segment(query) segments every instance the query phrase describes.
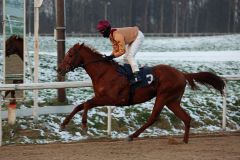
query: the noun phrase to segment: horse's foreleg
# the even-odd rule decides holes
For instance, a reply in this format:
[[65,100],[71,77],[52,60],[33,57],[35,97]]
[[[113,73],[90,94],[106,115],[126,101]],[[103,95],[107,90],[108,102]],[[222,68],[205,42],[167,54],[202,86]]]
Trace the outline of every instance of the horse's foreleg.
[[146,124],[145,124],[139,129],[134,133],[128,137],[129,142],[130,141],[139,136],[143,131],[154,123],[162,110],[164,106],[164,103],[162,98],[158,97],[157,96],[154,107],[153,108],[152,113],[148,120]]
[[177,101],[167,105],[170,110],[179,118],[184,122],[185,126],[185,130],[184,139],[183,141],[186,143],[188,143],[189,135],[190,126],[191,118],[181,107],[180,104],[181,103]]
[[65,129],[65,127],[69,122],[75,114],[83,109],[84,103],[81,104],[74,108],[74,109],[65,119],[61,125],[61,129]]
[[88,110],[92,108],[97,106],[95,99],[90,99],[92,100],[88,100],[88,101],[84,103],[83,109],[84,109],[82,116],[82,129],[85,133],[87,130],[87,116]]

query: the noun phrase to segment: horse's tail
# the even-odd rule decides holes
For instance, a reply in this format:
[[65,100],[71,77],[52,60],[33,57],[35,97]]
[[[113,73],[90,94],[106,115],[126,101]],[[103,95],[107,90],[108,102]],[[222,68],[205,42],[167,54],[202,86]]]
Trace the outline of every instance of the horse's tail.
[[184,73],[184,75],[185,77],[192,89],[194,89],[198,88],[195,82],[199,82],[199,83],[204,85],[206,86],[210,85],[211,86],[217,90],[218,90],[222,95],[224,90],[225,84],[222,78],[210,72],[200,72],[198,73]]

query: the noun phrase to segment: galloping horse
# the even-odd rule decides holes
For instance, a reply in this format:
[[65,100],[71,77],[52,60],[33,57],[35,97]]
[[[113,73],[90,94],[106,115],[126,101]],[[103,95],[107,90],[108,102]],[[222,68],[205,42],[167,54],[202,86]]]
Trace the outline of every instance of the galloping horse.
[[16,35],[13,35],[7,39],[6,42],[6,56],[9,57],[10,55],[17,54],[23,61],[23,39],[20,37]]
[[106,60],[103,55],[83,44],[79,44],[77,43],[68,51],[63,61],[57,69],[58,74],[64,75],[68,72],[73,70],[78,67],[84,68],[92,80],[93,88],[95,95],[93,98],[75,107],[75,108],[65,119],[61,125],[62,130],[65,127],[76,113],[83,110],[82,119],[82,128],[86,130],[87,128],[87,114],[88,110],[94,107],[107,105],[118,106],[123,106],[142,103],[156,97],[156,100],[151,114],[147,122],[139,129],[127,138],[130,141],[139,136],[142,132],[156,121],[164,106],[166,106],[179,118],[184,122],[185,126],[184,142],[188,144],[191,117],[181,108],[180,104],[187,82],[188,82],[192,89],[197,88],[196,82],[206,85],[210,85],[222,94],[226,83],[218,76],[210,72],[188,73],[184,73],[168,65],[159,65],[152,67],[153,73],[155,80],[149,85],[145,87],[136,89],[131,101],[129,101],[130,96],[129,95],[131,89],[130,83],[125,76],[123,76],[116,70],[119,66],[117,62]]

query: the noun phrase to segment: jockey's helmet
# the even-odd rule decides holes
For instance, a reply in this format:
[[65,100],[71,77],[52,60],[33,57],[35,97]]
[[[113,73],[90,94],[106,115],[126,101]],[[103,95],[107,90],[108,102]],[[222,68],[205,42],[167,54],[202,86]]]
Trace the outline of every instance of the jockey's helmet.
[[109,21],[107,20],[102,20],[100,21],[99,21],[97,25],[97,29],[105,38],[109,37],[110,32],[111,30],[111,26]]
[[100,32],[105,30],[110,27],[111,27],[110,22],[107,20],[102,20],[98,22],[97,26],[97,30]]

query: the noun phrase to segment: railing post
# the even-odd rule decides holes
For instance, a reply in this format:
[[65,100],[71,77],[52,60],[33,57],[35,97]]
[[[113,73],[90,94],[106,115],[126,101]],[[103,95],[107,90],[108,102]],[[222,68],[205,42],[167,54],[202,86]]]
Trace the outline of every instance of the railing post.
[[[39,9],[42,4],[43,0],[34,0],[34,83],[38,83],[38,77],[39,69],[38,71],[39,63],[39,39],[38,35],[39,31]],[[38,112],[37,114],[38,108],[38,90],[34,90],[34,100],[33,113],[34,121],[36,122],[38,118]]]
[[108,118],[107,131],[107,135],[110,136],[111,134],[111,114],[112,110],[111,106],[106,107],[108,108]]
[[[56,8],[56,12],[55,10],[56,16],[56,33],[57,51],[57,67],[59,67],[63,60],[65,55],[65,18],[65,0],[55,0]],[[66,102],[67,100],[66,96],[66,92],[65,88],[61,88],[57,90],[57,98],[59,102]],[[58,81],[65,81],[65,76],[63,76],[59,74],[57,74],[57,77]]]
[[17,103],[15,98],[11,99],[8,105],[8,124],[12,126],[13,125],[16,123],[16,109]]
[[226,116],[227,108],[226,110],[227,104],[227,83],[225,80],[225,84],[226,84],[224,89],[223,100],[223,106],[222,121],[222,129],[225,130],[226,130]]
[[[2,145],[2,135],[3,137],[2,128],[2,110],[1,112],[2,108],[2,97],[0,94],[0,148]],[[0,93],[1,95],[1,91]]]

